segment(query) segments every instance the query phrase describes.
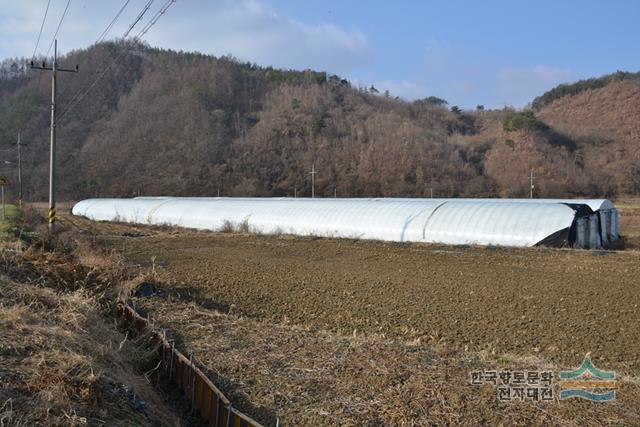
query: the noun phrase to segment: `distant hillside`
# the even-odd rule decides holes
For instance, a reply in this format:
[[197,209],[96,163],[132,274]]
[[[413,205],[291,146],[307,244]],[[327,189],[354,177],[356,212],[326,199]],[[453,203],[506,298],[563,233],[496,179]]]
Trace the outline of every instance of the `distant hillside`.
[[576,157],[591,174],[599,179],[601,188],[608,194],[637,194],[640,190],[640,78],[615,80],[603,87],[585,90],[573,96],[566,96],[549,103],[536,115],[543,121],[575,142],[577,147]]
[[[89,196],[129,196],[137,194],[213,195],[310,196],[311,188],[310,165],[316,165],[316,193],[323,196],[418,196],[456,196],[529,195],[529,171],[534,169],[537,196],[597,196],[640,192],[640,183],[628,174],[634,163],[623,155],[611,170],[602,167],[610,153],[602,148],[611,144],[638,147],[637,120],[639,96],[635,79],[616,80],[603,87],[555,98],[537,113],[505,110],[465,112],[430,98],[409,103],[381,94],[374,88],[356,89],[343,79],[320,72],[276,70],[238,62],[232,58],[168,51],[124,43],[104,43],[72,53],[58,61],[63,65],[80,65],[80,73],[59,75],[60,111],[63,115],[73,95],[93,82],[115,56],[120,58],[83,100],[61,120],[58,126],[61,198],[72,199]],[[0,150],[7,159],[14,160],[16,133],[22,131],[25,195],[34,201],[47,197],[50,77],[24,68],[24,61],[6,60],[0,64]],[[15,179],[14,168],[4,170]]]
[[532,103],[532,109],[538,111],[556,100],[566,96],[576,95],[589,90],[603,88],[614,82],[630,81],[640,81],[640,72],[634,73],[619,71],[618,72],[600,77],[583,80],[568,84],[561,84],[540,96],[536,97]]

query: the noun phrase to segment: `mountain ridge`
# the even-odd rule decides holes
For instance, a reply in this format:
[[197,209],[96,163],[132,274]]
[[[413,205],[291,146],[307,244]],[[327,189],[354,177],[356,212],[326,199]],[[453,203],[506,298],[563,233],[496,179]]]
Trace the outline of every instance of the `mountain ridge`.
[[[551,89],[534,110],[518,111],[510,109],[465,111],[428,99],[409,103],[372,90],[352,88],[349,81],[317,71],[280,70],[240,62],[232,58],[164,50],[127,42],[107,42],[69,53],[59,63],[79,63],[81,72],[59,74],[61,112],[66,110],[73,95],[93,82],[114,56],[120,58],[86,97],[58,123],[60,198],[73,199],[91,196],[172,195],[311,196],[310,167],[316,163],[316,194],[322,197],[408,196],[413,197],[456,197],[529,196],[529,171],[534,170],[537,197],[604,197],[640,193],[640,184],[633,174],[639,169],[637,115],[640,110],[640,81],[631,73],[575,91]],[[5,60],[0,68],[0,149],[10,154],[20,130],[27,145],[23,147],[25,196],[33,201],[45,199],[48,179],[48,77],[28,70],[15,60]]]

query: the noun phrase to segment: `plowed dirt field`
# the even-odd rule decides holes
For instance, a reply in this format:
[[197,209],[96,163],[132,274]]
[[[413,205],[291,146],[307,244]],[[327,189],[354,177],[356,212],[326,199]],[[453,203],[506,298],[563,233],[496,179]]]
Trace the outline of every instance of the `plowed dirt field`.
[[[141,300],[143,306],[173,329],[180,330],[186,346],[195,350],[228,387],[227,392],[244,396],[246,411],[270,424],[276,413],[297,425],[331,425],[348,419],[354,424],[388,424],[436,421],[442,423],[553,423],[575,419],[581,424],[621,423],[640,424],[638,379],[640,357],[640,251],[586,251],[543,249],[506,249],[392,244],[377,242],[177,231],[96,223],[68,217],[77,227],[96,235],[96,242],[123,255],[132,270],[151,270],[162,295]],[[481,398],[468,387],[468,371],[474,366],[516,366],[533,357],[536,364],[566,369],[578,367],[588,352],[599,369],[616,370],[619,377],[626,379],[617,402],[606,407],[584,402],[555,407],[496,407],[493,391]],[[426,407],[396,407],[396,414],[371,390],[358,395],[367,382],[386,391],[388,399],[416,396],[424,400]],[[365,380],[351,371],[384,364],[381,382]],[[433,368],[438,390],[420,387],[416,372]],[[273,366],[264,350],[271,344],[289,364]],[[288,368],[301,370],[296,378],[286,381]],[[263,383],[268,381],[281,387],[276,393]],[[485,412],[481,418],[472,415],[474,408]],[[307,407],[313,412],[306,415],[295,409]],[[344,387],[343,381],[353,381],[353,390]],[[305,396],[302,402],[293,400],[300,392]],[[333,416],[339,410],[346,414],[344,419]],[[227,353],[218,351],[225,341]],[[466,414],[464,419],[456,419],[454,414]],[[338,395],[329,400],[333,388]]]

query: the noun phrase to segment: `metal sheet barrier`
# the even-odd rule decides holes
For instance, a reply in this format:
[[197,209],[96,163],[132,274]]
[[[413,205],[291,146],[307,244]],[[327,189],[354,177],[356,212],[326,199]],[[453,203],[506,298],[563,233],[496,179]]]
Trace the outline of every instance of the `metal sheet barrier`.
[[151,333],[159,344],[159,357],[163,368],[171,384],[177,387],[190,402],[192,412],[198,415],[204,425],[215,427],[263,427],[259,423],[232,407],[231,403],[203,372],[194,364],[193,355],[189,358],[176,349],[174,345],[166,339],[165,334],[153,328],[152,322],[148,319],[143,317],[124,301],[120,300],[118,304],[118,311],[130,328],[134,328],[138,332]]

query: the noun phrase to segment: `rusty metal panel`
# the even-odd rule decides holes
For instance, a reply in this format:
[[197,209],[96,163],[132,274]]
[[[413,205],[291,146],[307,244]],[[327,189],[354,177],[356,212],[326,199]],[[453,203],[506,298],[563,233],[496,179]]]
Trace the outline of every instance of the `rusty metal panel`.
[[261,425],[244,414],[232,408],[231,403],[213,383],[196,365],[195,361],[190,361],[166,339],[166,334],[159,331],[154,331],[150,320],[141,316],[123,300],[119,300],[117,307],[117,311],[123,318],[128,326],[134,328],[138,332],[152,331],[155,338],[159,344],[158,353],[170,382],[175,384],[182,393],[192,402],[192,406],[199,414],[203,424],[218,427],[262,427]]
[[203,384],[200,376],[195,374],[194,379],[194,407],[196,411],[200,411],[202,407],[203,388],[202,385]]
[[183,391],[186,396],[190,396],[190,372],[191,370],[189,365],[188,362],[183,362],[182,381],[182,385]]
[[214,399],[213,402],[213,411],[211,414],[210,422],[211,420],[211,425],[215,427],[219,427],[221,422],[222,415],[220,413],[220,396],[216,394]]
[[221,419],[221,426],[224,427],[229,427],[230,425],[231,418],[232,414],[229,410],[229,406],[222,406],[220,407]]
[[184,362],[178,357],[179,374],[178,375],[178,384],[179,388],[183,393],[184,391],[184,377],[185,379],[186,366]]
[[213,395],[211,391],[206,385],[207,384],[202,383],[202,388],[201,407],[200,411],[201,419],[205,422],[210,419],[212,406],[212,401]]

